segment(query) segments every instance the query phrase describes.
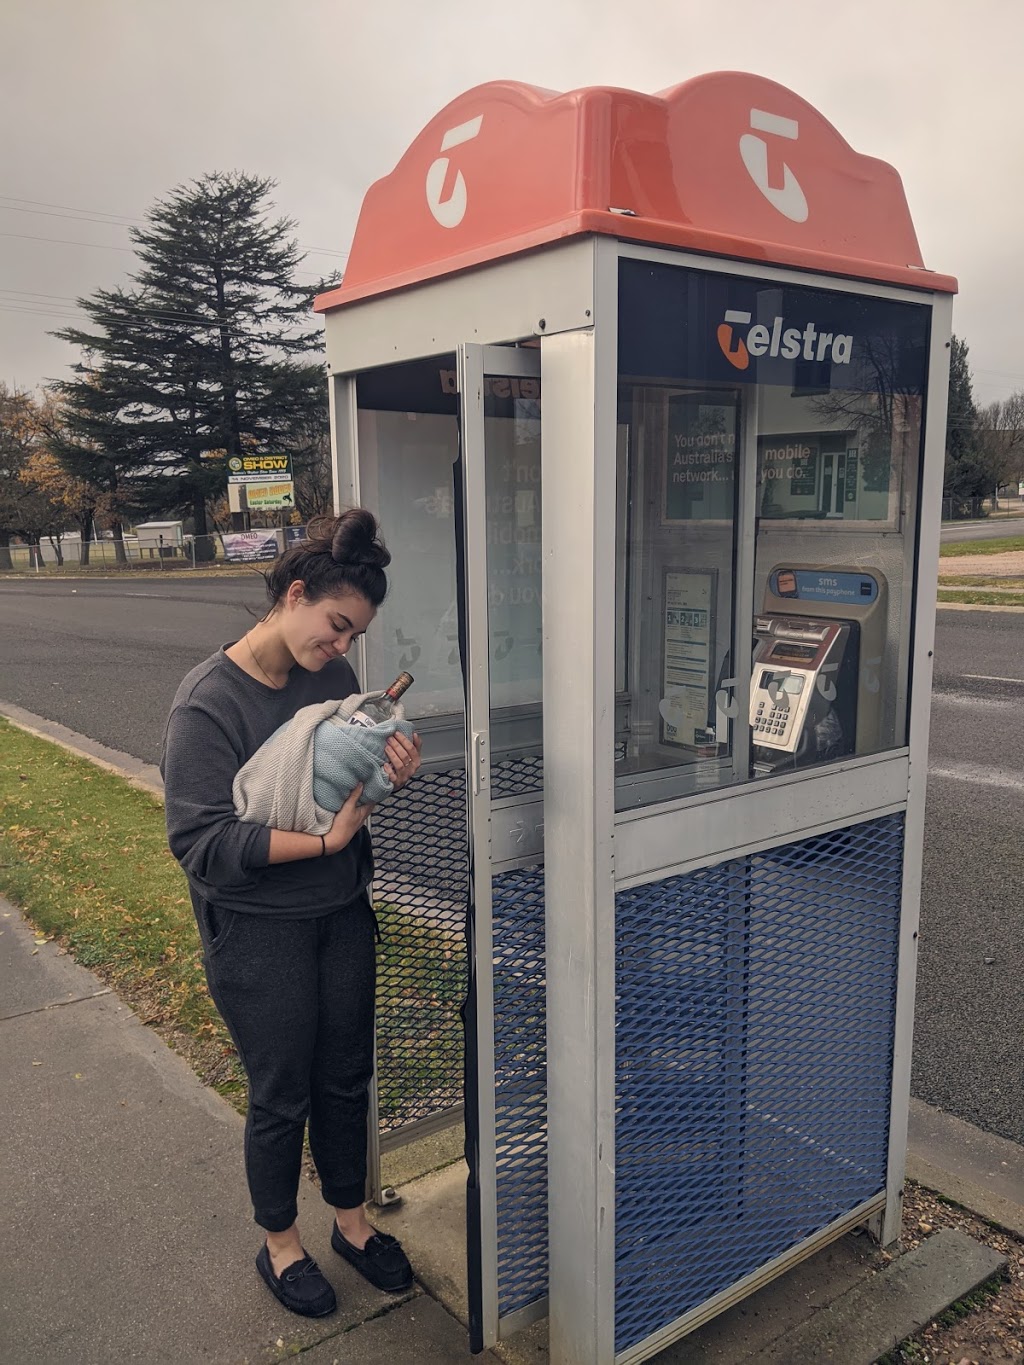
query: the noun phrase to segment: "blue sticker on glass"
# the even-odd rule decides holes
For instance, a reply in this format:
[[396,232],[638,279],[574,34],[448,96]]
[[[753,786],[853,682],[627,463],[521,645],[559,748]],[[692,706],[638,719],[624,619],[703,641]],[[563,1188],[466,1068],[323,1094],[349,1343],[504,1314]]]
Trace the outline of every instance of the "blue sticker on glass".
[[868,605],[878,598],[878,583],[870,574],[804,570],[776,569],[770,574],[770,589],[776,597],[800,600]]

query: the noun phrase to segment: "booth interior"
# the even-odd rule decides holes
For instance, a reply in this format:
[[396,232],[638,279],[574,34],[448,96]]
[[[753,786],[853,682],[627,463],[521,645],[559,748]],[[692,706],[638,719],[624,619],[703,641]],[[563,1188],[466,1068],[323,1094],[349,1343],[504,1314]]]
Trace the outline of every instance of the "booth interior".
[[[620,289],[616,536],[614,546],[616,593],[605,622],[616,641],[616,785],[618,806],[628,808],[848,756],[874,753],[905,744],[914,550],[930,311],[915,304],[623,260]],[[364,372],[357,377],[361,496],[379,514],[405,565],[366,648],[373,678],[411,668],[418,681],[408,700],[425,731],[431,760],[459,766],[465,746],[457,580],[459,420],[454,353]],[[486,378],[487,564],[495,798],[541,786],[542,566],[541,395],[538,342],[526,337],[514,350],[517,373]],[[766,340],[753,383],[721,346],[705,340],[739,293]],[[746,601],[738,596],[745,579],[753,584]],[[816,319],[795,329],[793,317]]]

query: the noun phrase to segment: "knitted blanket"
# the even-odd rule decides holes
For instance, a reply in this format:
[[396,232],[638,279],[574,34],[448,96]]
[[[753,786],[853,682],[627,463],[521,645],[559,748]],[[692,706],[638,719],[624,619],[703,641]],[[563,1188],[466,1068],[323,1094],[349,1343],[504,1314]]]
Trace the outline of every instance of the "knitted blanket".
[[383,769],[387,741],[398,729],[411,738],[414,727],[404,719],[404,708],[397,704],[392,719],[372,727],[347,724],[347,720],[365,701],[381,699],[383,692],[377,691],[303,707],[268,739],[237,773],[233,785],[234,810],[240,819],[285,830],[325,835],[330,829],[335,815],[359,781],[365,783],[359,804],[381,801],[394,790]]

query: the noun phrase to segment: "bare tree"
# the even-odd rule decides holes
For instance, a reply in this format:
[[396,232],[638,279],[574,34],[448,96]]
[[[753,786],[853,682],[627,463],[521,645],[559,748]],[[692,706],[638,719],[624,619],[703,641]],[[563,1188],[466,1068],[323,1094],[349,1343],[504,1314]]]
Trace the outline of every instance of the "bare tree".
[[981,409],[978,415],[978,433],[979,443],[990,471],[993,489],[1024,480],[1024,390],[1019,390],[1002,401],[996,401]]

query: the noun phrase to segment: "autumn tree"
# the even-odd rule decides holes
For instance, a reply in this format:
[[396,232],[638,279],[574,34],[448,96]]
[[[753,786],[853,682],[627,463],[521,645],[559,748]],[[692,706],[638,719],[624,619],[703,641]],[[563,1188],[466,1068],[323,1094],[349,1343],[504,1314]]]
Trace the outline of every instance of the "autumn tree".
[[13,568],[10,546],[16,536],[30,538],[33,533],[28,525],[40,520],[38,502],[32,489],[20,477],[31,455],[38,449],[40,437],[37,406],[31,395],[9,387],[0,381],[0,570]]
[[[140,263],[130,287],[99,291],[79,302],[91,325],[64,329],[58,335],[84,351],[73,379],[59,386],[72,433],[84,451],[100,451],[121,484],[131,484],[133,500],[147,510],[190,512],[197,536],[207,533],[207,502],[225,491],[224,465],[202,458],[211,449],[223,449],[228,459],[247,450],[290,453],[306,442],[309,428],[326,409],[326,384],[320,360],[310,358],[322,345],[320,331],[311,323],[312,290],[294,279],[302,260],[290,219],[271,219],[271,180],[241,173],[213,173],[173,190],[147,213],[147,226],[130,231]],[[86,454],[60,456],[71,469],[88,462]]]
[[46,533],[54,536],[58,562],[64,562],[60,546],[60,536],[69,524],[76,525],[80,536],[80,564],[87,565],[89,561],[89,548],[95,516],[102,510],[102,497],[95,488],[69,472],[50,449],[40,448],[29,455],[19,476],[22,482],[38,497],[45,500],[53,511],[50,519],[57,527],[56,533]]

